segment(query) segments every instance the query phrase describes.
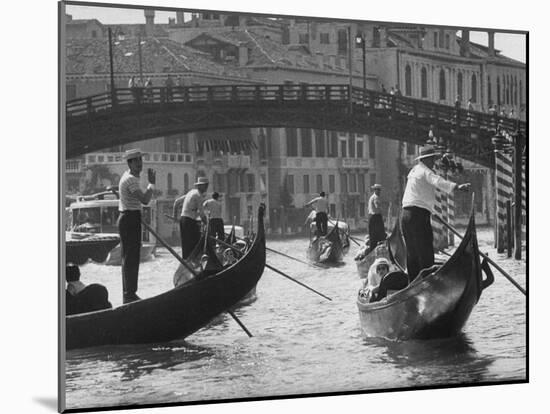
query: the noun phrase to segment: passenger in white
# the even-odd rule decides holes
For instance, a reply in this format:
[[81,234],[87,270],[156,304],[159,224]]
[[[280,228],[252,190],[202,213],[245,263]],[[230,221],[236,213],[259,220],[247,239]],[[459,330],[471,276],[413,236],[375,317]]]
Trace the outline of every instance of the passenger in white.
[[306,207],[315,204],[316,215],[315,219],[317,228],[317,232],[319,236],[323,236],[327,234],[328,224],[328,200],[324,191],[322,191],[319,196],[305,204]]
[[411,282],[422,269],[430,267],[434,264],[433,233],[431,222],[431,216],[435,203],[435,193],[436,188],[449,194],[455,191],[468,191],[471,183],[459,184],[449,181],[438,175],[433,170],[437,154],[433,147],[421,148],[420,155],[416,158],[419,162],[408,174],[406,186],[402,202],[403,211],[401,217],[401,225],[407,249],[407,271]]

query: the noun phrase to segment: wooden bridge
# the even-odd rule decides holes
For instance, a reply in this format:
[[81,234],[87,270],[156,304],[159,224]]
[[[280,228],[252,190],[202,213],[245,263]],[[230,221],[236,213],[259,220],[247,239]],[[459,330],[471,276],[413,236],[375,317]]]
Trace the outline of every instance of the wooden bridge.
[[423,145],[426,141],[430,130],[449,148],[460,157],[494,169],[493,138],[498,127],[518,135],[523,147],[526,143],[527,125],[521,121],[429,102],[340,84],[328,85],[260,85],[229,85],[122,89],[69,101],[66,105],[66,154],[67,158],[102,149],[155,137],[193,131],[249,127],[288,127],[321,129],[373,135]]

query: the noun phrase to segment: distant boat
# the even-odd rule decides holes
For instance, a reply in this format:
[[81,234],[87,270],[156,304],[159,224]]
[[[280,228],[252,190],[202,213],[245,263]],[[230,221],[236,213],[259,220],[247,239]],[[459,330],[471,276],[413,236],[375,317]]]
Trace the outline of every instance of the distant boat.
[[[429,339],[455,336],[460,332],[468,319],[483,290],[493,283],[494,278],[486,260],[480,263],[474,216],[472,212],[466,233],[461,243],[452,256],[438,268],[420,274],[409,284],[407,275],[402,272],[391,272],[384,277],[379,285],[380,299],[370,303],[365,296],[358,294],[357,303],[362,333],[366,337],[381,337],[392,340]],[[396,239],[402,246],[393,246],[389,243],[390,256],[397,265],[393,252],[396,248],[406,252],[402,239]],[[482,270],[486,273],[486,278],[482,278]]]
[[129,303],[115,308],[68,316],[66,318],[66,350],[93,346],[163,342],[187,337],[208,324],[212,320],[238,303],[258,282],[264,271],[266,255],[263,217],[265,208],[262,204],[258,213],[257,232],[253,241],[242,257],[235,263],[212,274],[205,273],[202,277],[197,278],[156,296]]
[[[117,196],[110,191],[108,191],[86,196],[79,196],[75,202],[71,203],[68,209],[69,216],[68,221],[70,232],[78,237],[78,233],[87,234],[92,234],[108,236],[118,236],[118,229],[117,222],[119,214]],[[156,245],[154,237],[145,229],[142,230],[142,244],[140,252],[140,261],[144,262],[153,258]],[[121,265],[121,247],[118,243],[109,253],[104,263],[107,265]],[[155,201],[143,207],[142,214],[146,221],[156,228],[155,220],[151,220],[154,216]]]

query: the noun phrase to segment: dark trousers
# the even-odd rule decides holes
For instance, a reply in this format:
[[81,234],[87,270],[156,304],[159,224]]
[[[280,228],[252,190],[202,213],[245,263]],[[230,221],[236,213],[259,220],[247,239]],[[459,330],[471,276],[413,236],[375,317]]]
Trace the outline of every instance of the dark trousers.
[[179,222],[180,228],[180,232],[182,251],[182,256],[185,260],[190,256],[194,249],[200,241],[201,234],[199,222],[191,218],[181,216]]
[[213,218],[209,220],[209,235],[215,237],[220,240],[225,240],[224,225],[223,219],[219,218]]
[[368,227],[369,237],[369,249],[367,253],[373,250],[377,246],[379,242],[384,241],[386,237],[385,229],[383,219],[381,214],[372,214],[369,219]]
[[405,207],[402,212],[401,221],[401,225],[407,249],[407,271],[411,282],[422,269],[430,267],[434,264],[433,233],[431,223],[431,214],[428,210],[417,207]]
[[121,261],[123,285],[123,295],[131,295],[136,293],[138,288],[138,279],[140,258],[141,238],[141,211],[123,211],[120,215],[118,221],[118,225],[121,242]]
[[317,229],[319,235],[326,235],[328,230],[328,218],[327,213],[323,212],[317,212],[316,215],[316,219],[315,217]]

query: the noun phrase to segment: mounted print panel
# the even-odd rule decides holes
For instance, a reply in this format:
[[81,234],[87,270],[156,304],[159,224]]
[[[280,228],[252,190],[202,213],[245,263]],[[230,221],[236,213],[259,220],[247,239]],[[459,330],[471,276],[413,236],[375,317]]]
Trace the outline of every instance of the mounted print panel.
[[527,382],[527,321],[528,141],[526,31],[398,22],[384,22],[238,12],[66,1],[60,4],[60,216],[60,411],[131,408]]

